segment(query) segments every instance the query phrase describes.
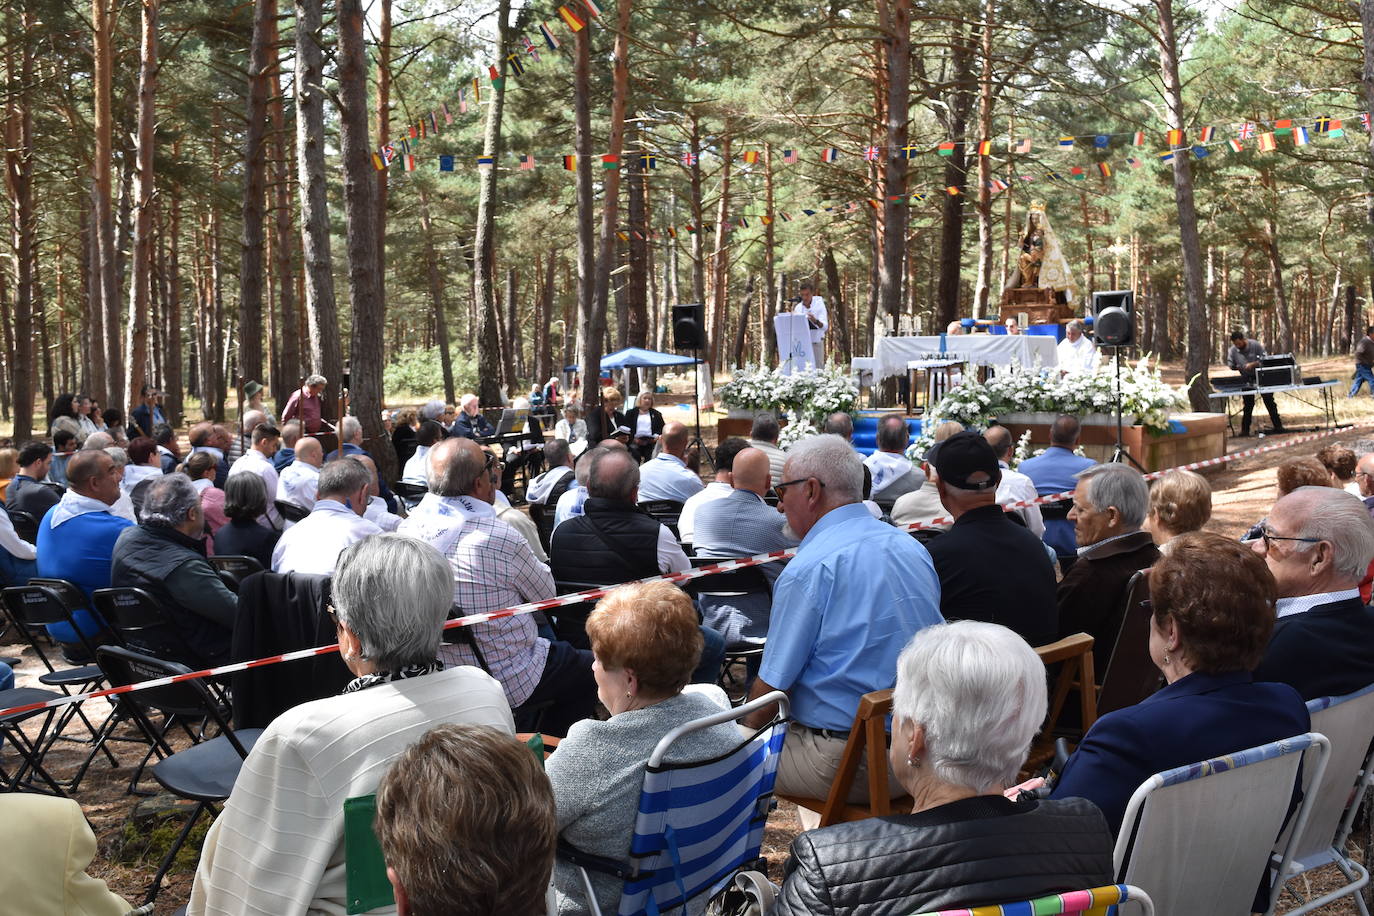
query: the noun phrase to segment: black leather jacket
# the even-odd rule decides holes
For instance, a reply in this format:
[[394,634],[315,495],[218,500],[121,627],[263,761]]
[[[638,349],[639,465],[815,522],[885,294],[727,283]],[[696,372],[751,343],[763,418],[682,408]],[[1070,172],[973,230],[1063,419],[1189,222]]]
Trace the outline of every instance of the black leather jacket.
[[1050,894],[1113,883],[1113,840],[1100,810],[1084,799],[1013,802],[999,796],[979,796],[944,805],[916,814],[869,818],[801,834],[792,844],[786,880],[771,916],[884,916],[901,916],[956,907],[973,907],[1022,901]]

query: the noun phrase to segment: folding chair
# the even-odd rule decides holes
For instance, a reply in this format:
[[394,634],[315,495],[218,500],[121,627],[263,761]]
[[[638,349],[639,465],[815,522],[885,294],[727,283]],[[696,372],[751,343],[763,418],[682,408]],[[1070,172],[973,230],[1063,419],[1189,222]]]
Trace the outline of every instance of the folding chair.
[[[1309,733],[1151,775],[1132,795],[1117,839],[1114,858],[1118,881],[1147,890],[1161,913],[1250,914],[1254,897],[1288,812],[1300,765],[1309,748],[1315,749],[1315,761],[1308,760],[1314,785],[1322,784],[1330,745],[1324,735]],[[1307,796],[1293,814],[1293,836],[1303,836],[1315,796]],[[1290,874],[1294,843],[1285,841],[1279,859],[1279,874]]]
[[678,523],[684,504],[685,503],[673,500],[651,500],[639,504],[639,508],[668,528],[676,540],[679,536]]
[[[3,601],[11,621],[17,630],[26,636],[48,672],[39,676],[39,684],[60,689],[63,694],[80,693],[97,688],[105,679],[98,665],[92,664],[57,669],[53,666],[35,634],[47,625],[65,623],[75,631],[85,652],[94,659],[95,647],[75,623],[70,602],[77,601],[85,605],[84,594],[68,581],[56,580],[62,584],[57,587],[40,583],[3,589]],[[103,752],[112,767],[118,767],[118,762],[107,746],[114,729],[122,720],[117,704],[112,704],[109,713],[97,729],[82,710],[83,701],[64,706],[49,737],[50,744],[59,738],[90,744],[92,749],[65,786],[75,792],[97,754]],[[79,718],[91,736],[87,739],[70,737],[63,733],[73,718]]]
[[[66,797],[66,793],[58,782],[51,776],[43,765],[43,758],[51,744],[50,731],[57,708],[49,708],[0,717],[0,737],[9,738],[8,742],[0,741],[0,753],[6,743],[15,749],[21,758],[21,764],[12,773],[0,763],[0,791],[15,791],[26,790]],[[58,699],[64,695],[53,691],[31,688],[12,688],[0,692],[0,710]],[[37,716],[44,717],[37,736],[31,739],[23,730],[22,723]],[[42,780],[43,785],[33,782],[34,778]]]
[[[1307,702],[1313,729],[1329,738],[1331,748],[1323,781],[1315,784],[1312,772],[1303,771],[1303,797],[1311,797],[1311,808],[1304,832],[1294,840],[1291,863],[1275,879],[1268,915],[1274,913],[1285,885],[1300,874],[1333,863],[1349,882],[1312,900],[1304,901],[1291,886],[1288,891],[1300,901],[1298,907],[1285,910],[1289,914],[1307,913],[1343,896],[1352,895],[1361,916],[1370,915],[1360,890],[1370,882],[1368,867],[1352,860],[1345,850],[1359,806],[1373,778],[1370,767],[1374,762],[1370,749],[1374,733],[1374,684],[1346,696],[1320,698]],[[1280,846],[1294,834],[1291,828],[1280,841]],[[1276,867],[1281,864],[1277,852],[1270,860]]]
[[95,590],[91,600],[122,643],[138,651],[179,662],[197,657],[176,628],[169,614],[157,599],[143,589],[134,587],[119,587]]
[[1135,572],[1128,584],[1124,616],[1106,668],[1102,676],[1097,702],[1098,715],[1135,705],[1155,693],[1161,682],[1161,676],[1149,655],[1148,643],[1152,612],[1149,602],[1149,585],[1148,570]]
[[428,491],[428,486],[403,481],[399,481],[393,485],[395,493],[403,502],[407,510],[412,509],[421,501]]
[[[144,901],[150,904],[158,894],[162,880],[203,811],[216,812],[215,805],[228,799],[244,760],[263,731],[259,729],[233,730],[202,680],[188,680],[121,694],[118,701],[143,731],[160,758],[150,769],[155,780],[167,791],[180,798],[197,802],[188,820],[162,860]],[[120,686],[191,672],[187,667],[121,647],[103,646],[97,649],[97,661],[113,685]],[[166,742],[162,729],[156,728],[148,715],[153,712],[172,718],[207,718],[218,728],[219,735],[175,753]]]
[[1093,668],[1093,637],[1085,633],[1079,633],[1034,649],[1046,666],[1059,665],[1044,730],[1047,734],[1057,723],[1064,708],[1069,691],[1078,689],[1080,700],[1080,720],[1085,733],[1098,718],[1096,685]]
[[541,545],[547,555],[550,549],[555,517],[555,507],[540,503],[529,503],[528,508],[530,516],[536,527]]
[[[589,601],[550,609],[544,612],[549,618],[559,640],[568,642],[576,648],[589,649],[590,645],[585,629],[585,621],[595,606],[596,601]],[[556,594],[562,595],[594,589],[614,587],[613,585],[567,580],[555,580]]]
[[36,544],[39,525],[39,520],[29,513],[15,509],[7,509],[11,521],[17,535],[23,540],[31,544]]
[[[587,868],[616,875],[624,880],[617,916],[667,911],[719,888],[738,868],[759,858],[766,818],[772,807],[773,785],[787,727],[788,700],[785,694],[776,690],[740,708],[728,710],[679,726],[658,742],[647,765],[627,863],[609,862],[560,844],[559,855],[579,867],[591,914],[602,916]],[[736,720],[776,702],[779,711],[772,721],[728,755],[700,763],[664,763],[673,744],[684,735]]]
[[244,579],[253,574],[264,571],[263,565],[254,557],[238,555],[215,555],[207,558],[214,569],[223,577],[227,576],[232,579],[231,587],[237,594],[237,589]]
[[[894,809],[909,809],[913,803],[911,797],[903,794],[894,799],[889,794],[886,720],[892,711],[894,692],[891,688],[862,695],[835,777],[825,800],[779,793],[779,797],[821,814],[819,827],[891,814]],[[849,803],[847,799],[862,760],[867,764],[869,803]]]
[[1076,913],[1085,916],[1107,916],[1123,904],[1137,904],[1136,910],[1143,916],[1154,916],[1155,908],[1149,895],[1140,888],[1125,884],[1119,884],[1057,894],[1031,900],[999,905],[983,906],[970,909],[950,909],[926,913],[918,916],[1017,916],[1022,913],[1028,916],[1069,916]]

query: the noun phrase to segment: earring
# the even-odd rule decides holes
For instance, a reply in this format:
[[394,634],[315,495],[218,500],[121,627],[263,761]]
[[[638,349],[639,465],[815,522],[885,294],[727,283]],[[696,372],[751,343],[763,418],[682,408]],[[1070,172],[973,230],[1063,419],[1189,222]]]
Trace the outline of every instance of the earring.
[[1163,662],[1167,667],[1171,662],[1170,656],[1166,653],[1163,658]]
[[909,757],[907,763],[914,769],[919,769],[921,765],[919,758],[913,757]]

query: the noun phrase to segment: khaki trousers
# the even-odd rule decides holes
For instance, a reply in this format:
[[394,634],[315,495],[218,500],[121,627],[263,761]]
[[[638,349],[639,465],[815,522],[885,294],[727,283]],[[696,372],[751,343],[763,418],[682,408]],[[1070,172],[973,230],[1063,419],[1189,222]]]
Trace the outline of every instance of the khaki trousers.
[[[793,721],[789,726],[778,768],[775,787],[776,791],[783,794],[803,796],[823,800],[827,798],[839,767],[846,743],[844,738],[823,736]],[[860,804],[868,801],[868,777],[866,759],[861,761],[847,799],[849,803]],[[820,813],[799,807],[799,815],[804,829],[813,829],[819,825]],[[890,798],[905,794],[888,764],[887,780]]]

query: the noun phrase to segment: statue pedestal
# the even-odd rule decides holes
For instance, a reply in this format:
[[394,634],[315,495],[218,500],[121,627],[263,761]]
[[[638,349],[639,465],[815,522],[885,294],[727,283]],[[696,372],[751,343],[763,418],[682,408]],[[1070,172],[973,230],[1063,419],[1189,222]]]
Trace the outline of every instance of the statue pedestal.
[[1023,287],[1004,290],[1000,310],[1001,316],[1004,320],[1018,312],[1026,312],[1030,324],[1056,323],[1073,319],[1075,315],[1072,307],[1056,303],[1056,294],[1054,290],[1035,287]]

